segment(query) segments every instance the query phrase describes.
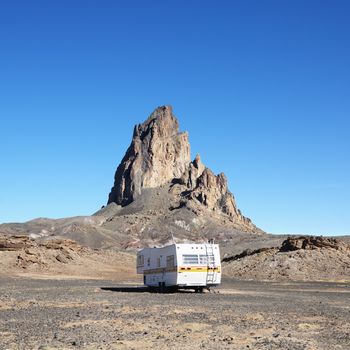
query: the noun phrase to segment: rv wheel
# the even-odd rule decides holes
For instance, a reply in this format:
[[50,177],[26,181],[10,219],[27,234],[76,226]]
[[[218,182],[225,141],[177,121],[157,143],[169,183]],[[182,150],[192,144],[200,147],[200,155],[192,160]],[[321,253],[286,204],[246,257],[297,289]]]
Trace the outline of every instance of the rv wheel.
[[166,291],[166,289],[165,282],[159,282],[159,288],[158,288],[160,293],[165,293]]

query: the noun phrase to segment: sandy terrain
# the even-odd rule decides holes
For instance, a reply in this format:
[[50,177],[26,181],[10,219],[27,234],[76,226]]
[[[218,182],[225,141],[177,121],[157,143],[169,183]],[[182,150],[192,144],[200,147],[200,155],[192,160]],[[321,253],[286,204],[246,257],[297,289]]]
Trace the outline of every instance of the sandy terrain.
[[226,279],[221,287],[210,293],[198,294],[189,292],[185,293],[165,294],[150,293],[143,288],[130,284],[118,284],[112,281],[98,280],[12,278],[0,277],[0,349],[155,349],[159,348],[176,349],[287,349],[295,350],[336,349],[350,349],[350,285],[342,283],[293,282],[283,283],[238,281]]

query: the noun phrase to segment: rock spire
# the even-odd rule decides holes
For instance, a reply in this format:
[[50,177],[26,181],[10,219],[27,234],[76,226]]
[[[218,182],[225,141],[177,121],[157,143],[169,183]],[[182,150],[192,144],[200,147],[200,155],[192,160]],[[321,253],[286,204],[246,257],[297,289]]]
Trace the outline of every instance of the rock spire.
[[144,123],[135,126],[132,141],[115,174],[114,185],[109,195],[108,204],[113,203],[124,206],[129,204],[142,194],[142,189],[168,186],[168,193],[172,204],[168,209],[173,210],[185,207],[197,213],[207,210],[215,215],[222,215],[231,221],[240,229],[247,231],[259,231],[248,218],[244,217],[237,207],[232,193],[228,190],[227,179],[223,173],[216,175],[202,163],[199,154],[191,163],[190,156],[190,148],[187,132],[179,132],[178,121],[173,114],[171,106],[163,106],[157,108]]
[[153,188],[161,186],[175,178],[179,178],[186,170],[190,161],[190,146],[188,140],[188,134],[179,132],[179,127],[177,119],[173,114],[171,106],[163,106],[157,108],[144,123],[135,126],[131,144],[116,171],[114,185],[109,195],[108,204],[114,202],[120,205],[124,206],[132,202],[141,192],[142,188]]

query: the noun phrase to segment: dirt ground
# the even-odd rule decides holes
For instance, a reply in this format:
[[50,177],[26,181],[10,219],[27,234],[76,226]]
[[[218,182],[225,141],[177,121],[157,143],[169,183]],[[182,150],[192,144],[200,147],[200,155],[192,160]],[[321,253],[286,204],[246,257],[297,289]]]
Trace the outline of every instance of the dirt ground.
[[111,281],[97,280],[12,278],[0,277],[0,349],[154,349],[162,348],[171,349],[281,349],[299,350],[332,349],[350,349],[350,284],[343,283],[291,282],[286,283],[238,281],[226,279],[220,288],[203,294],[188,292],[169,294],[150,293],[142,287],[131,284],[117,284]]

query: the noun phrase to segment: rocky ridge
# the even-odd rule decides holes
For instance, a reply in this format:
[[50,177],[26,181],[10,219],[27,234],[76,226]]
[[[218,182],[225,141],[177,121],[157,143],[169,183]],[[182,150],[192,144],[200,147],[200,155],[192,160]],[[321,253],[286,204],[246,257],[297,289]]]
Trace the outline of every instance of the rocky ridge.
[[[19,276],[57,276],[83,278],[106,278],[115,279],[122,278],[138,280],[133,267],[135,263],[135,256],[124,251],[108,250],[95,250],[79,244],[73,240],[60,237],[49,237],[38,239],[33,239],[26,235],[10,235],[0,233],[0,276],[4,275]],[[119,266],[119,274],[115,273],[115,266]]]
[[322,280],[327,281],[331,280],[346,281],[350,281],[350,244],[344,241],[338,239],[315,236],[301,236],[297,237],[289,237],[282,242],[280,246],[274,247],[265,247],[257,249],[248,249],[238,254],[225,256],[223,260],[224,270],[227,274],[241,279],[258,280]]

